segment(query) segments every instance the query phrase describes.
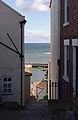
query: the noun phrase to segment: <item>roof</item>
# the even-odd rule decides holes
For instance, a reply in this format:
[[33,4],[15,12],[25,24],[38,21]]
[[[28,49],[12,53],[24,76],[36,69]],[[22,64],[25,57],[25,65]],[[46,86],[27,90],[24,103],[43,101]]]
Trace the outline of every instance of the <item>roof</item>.
[[50,4],[49,7],[51,7],[52,1],[53,0],[50,0]]
[[32,82],[35,87],[37,86],[37,84],[41,83],[39,82]]
[[26,67],[25,68],[25,72],[31,73],[30,68]]
[[44,87],[44,81],[41,81],[40,83],[35,86],[38,88],[43,89]]
[[29,67],[25,67],[25,75],[30,76],[32,76],[32,74]]
[[1,5],[2,4],[8,8],[16,14],[22,17],[25,17],[23,16],[18,12],[11,7],[1,0],[0,1]]

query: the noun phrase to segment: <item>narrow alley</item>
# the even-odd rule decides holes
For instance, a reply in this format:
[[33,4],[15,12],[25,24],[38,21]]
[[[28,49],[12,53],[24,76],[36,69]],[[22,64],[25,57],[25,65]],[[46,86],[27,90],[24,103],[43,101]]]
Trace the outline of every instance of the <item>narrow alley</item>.
[[0,108],[0,120],[50,120],[48,112],[48,105],[47,101],[32,101],[26,105],[25,109],[19,110],[3,110],[5,109],[1,110]]

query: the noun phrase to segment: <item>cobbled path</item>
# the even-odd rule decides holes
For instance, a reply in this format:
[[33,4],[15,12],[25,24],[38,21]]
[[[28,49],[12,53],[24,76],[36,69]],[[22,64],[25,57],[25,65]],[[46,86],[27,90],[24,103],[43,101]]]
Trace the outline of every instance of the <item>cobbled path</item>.
[[49,116],[48,109],[48,105],[47,101],[32,101],[26,105],[25,109],[21,110],[0,110],[0,120],[51,120]]

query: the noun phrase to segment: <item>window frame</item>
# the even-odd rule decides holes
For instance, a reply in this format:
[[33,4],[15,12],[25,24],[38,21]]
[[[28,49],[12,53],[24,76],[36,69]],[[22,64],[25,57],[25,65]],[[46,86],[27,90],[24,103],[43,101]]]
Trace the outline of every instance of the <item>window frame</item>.
[[64,22],[63,27],[69,25],[69,0],[64,0]]
[[68,66],[69,60],[69,39],[65,40],[64,41],[64,75],[63,76],[64,80],[69,81],[69,76],[68,78],[69,75],[68,74],[69,64]]
[[[3,76],[2,79],[2,95],[13,95],[13,77],[9,76]],[[4,86],[5,85],[8,87],[4,88]],[[8,80],[10,77],[11,81]],[[11,85],[10,89],[9,86],[9,85]],[[6,79],[6,81],[3,80]],[[3,91],[6,90],[6,92]],[[8,91],[11,90],[11,92]]]

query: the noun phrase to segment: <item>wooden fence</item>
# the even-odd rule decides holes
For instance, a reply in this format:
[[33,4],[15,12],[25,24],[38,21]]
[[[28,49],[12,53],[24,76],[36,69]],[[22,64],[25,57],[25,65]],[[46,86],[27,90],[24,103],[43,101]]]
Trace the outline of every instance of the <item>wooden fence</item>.
[[72,87],[72,83],[70,82],[51,82],[51,81],[50,79],[49,88],[49,95],[50,95],[49,99],[71,99],[72,97],[72,92],[73,94]]

